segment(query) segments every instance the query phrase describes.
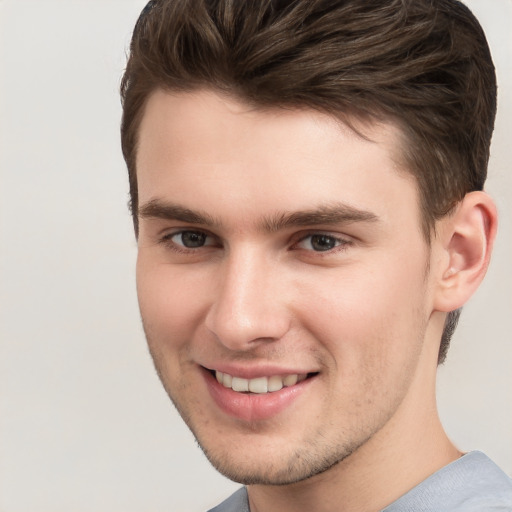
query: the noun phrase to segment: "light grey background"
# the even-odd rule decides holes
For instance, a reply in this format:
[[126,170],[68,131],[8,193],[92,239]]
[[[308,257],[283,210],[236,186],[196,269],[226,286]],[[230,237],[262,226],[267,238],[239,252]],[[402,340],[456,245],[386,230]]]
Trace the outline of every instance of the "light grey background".
[[[161,389],[147,353],[136,304],[134,280],[135,244],[127,207],[127,178],[119,147],[118,128],[121,110],[117,93],[130,33],[144,0],[0,0],[0,389],[0,512],[106,512],[201,511],[213,505],[237,487],[211,469]],[[482,449],[512,475],[512,270],[512,175],[510,167],[512,160],[512,0],[476,0],[468,1],[486,29],[496,63],[500,87],[499,113],[492,152],[488,189],[496,199],[502,218],[495,256],[486,282],[465,310],[446,365],[440,370],[439,405],[447,430],[462,450]]]

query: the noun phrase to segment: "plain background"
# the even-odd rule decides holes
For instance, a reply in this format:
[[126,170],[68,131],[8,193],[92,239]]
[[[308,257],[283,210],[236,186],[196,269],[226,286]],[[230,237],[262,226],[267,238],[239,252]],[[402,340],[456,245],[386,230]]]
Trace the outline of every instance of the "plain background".
[[[136,249],[127,207],[127,177],[119,146],[120,103],[117,92],[131,30],[145,0],[0,0],[0,266],[0,512],[107,512],[200,511],[209,508],[239,486],[222,478],[210,467],[172,407],[156,377],[145,344],[136,303],[134,273]],[[473,0],[467,2],[485,27],[496,64],[500,88],[499,109],[487,190],[495,197],[501,216],[500,233],[492,265],[484,285],[465,310],[445,366],[439,371],[439,405],[446,429],[462,450],[482,449],[512,475],[512,270],[512,170],[512,0]]]

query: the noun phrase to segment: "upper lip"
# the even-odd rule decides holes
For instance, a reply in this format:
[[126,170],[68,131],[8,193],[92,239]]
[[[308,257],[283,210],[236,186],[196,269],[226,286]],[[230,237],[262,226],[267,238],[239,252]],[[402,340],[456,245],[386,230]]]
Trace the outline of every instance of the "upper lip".
[[253,379],[261,377],[279,376],[309,374],[318,372],[313,369],[307,369],[293,368],[266,364],[250,365],[244,365],[229,363],[221,363],[202,367],[210,371],[218,371],[222,373],[228,374],[234,377],[238,377],[246,379]]

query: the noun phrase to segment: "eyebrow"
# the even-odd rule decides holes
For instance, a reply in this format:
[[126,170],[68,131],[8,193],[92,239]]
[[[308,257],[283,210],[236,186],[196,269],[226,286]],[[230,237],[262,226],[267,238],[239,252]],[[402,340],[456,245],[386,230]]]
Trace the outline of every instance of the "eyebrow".
[[[262,220],[259,226],[260,231],[273,233],[292,227],[357,223],[362,222],[376,222],[380,219],[376,214],[344,203],[325,204],[316,208],[292,212],[278,212]],[[203,211],[190,209],[177,204],[165,202],[159,199],[154,199],[137,208],[138,217],[142,219],[156,219],[173,220],[193,224],[198,224],[210,227],[222,227],[222,222]]]
[[321,225],[346,224],[364,222],[375,222],[379,220],[377,215],[369,211],[359,209],[343,203],[336,203],[321,206],[315,209],[286,213],[281,213],[264,220],[264,230],[270,232],[275,232],[286,228],[293,227]]
[[137,216],[142,219],[154,219],[175,220],[192,224],[200,224],[210,226],[219,226],[221,222],[219,222],[207,213],[199,211],[195,211],[179,205],[162,201],[158,199],[154,199],[137,208]]

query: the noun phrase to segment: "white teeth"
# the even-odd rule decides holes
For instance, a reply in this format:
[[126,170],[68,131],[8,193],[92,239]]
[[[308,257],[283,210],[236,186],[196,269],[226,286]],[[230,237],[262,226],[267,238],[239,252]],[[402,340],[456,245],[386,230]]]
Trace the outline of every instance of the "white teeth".
[[273,376],[269,378],[268,379],[268,391],[271,392],[278,391],[283,388],[283,381],[282,377],[278,376]]
[[246,379],[236,377],[232,377],[232,388],[234,391],[241,392],[248,392],[249,390],[249,381]]
[[223,383],[222,381],[223,386],[230,388],[232,387],[232,376],[228,374],[222,374],[223,376],[222,375]]
[[294,374],[283,376],[260,377],[252,379],[246,379],[238,377],[234,377],[228,374],[217,371],[215,373],[217,381],[225,387],[230,388],[235,391],[245,393],[249,392],[259,394],[278,391],[285,387],[290,387],[306,379],[308,375],[304,374]]
[[294,374],[296,375],[287,375],[283,380],[284,386],[292,386],[296,384],[298,380],[298,375]]
[[267,393],[268,389],[268,379],[265,377],[260,377],[262,378],[257,378],[249,380],[248,383],[249,391],[253,393]]

